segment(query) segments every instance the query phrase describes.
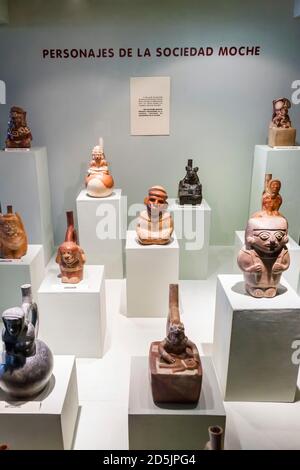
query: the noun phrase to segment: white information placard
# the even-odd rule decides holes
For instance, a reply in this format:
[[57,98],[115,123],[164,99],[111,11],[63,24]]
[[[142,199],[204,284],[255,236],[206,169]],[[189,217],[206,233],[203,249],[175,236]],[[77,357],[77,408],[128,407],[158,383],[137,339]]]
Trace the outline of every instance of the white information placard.
[[170,77],[132,77],[130,81],[131,109],[131,135],[170,135]]

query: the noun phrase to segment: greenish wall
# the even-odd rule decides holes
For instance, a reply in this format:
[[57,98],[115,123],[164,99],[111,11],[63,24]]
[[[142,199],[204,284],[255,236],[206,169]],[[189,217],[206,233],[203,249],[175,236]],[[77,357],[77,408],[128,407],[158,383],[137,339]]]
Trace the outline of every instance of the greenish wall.
[[[46,145],[49,153],[49,166],[56,240],[61,241],[65,228],[65,209],[75,208],[75,199],[81,187],[91,150],[99,135],[104,135],[106,151],[117,186],[123,188],[131,203],[141,202],[148,187],[153,184],[163,184],[171,197],[176,195],[178,181],[183,176],[186,159],[192,156],[198,164],[205,197],[213,209],[211,243],[216,244],[232,244],[234,231],[245,226],[248,210],[254,145],[266,142],[268,124],[271,117],[271,101],[280,95],[291,96],[291,83],[300,77],[299,48],[300,32],[299,21],[293,18],[294,1],[290,0],[254,0],[247,2],[236,0],[194,0],[110,1],[68,0],[62,1],[10,0],[10,26],[0,28],[0,79],[7,82],[7,106],[0,106],[0,135],[3,143],[10,104],[19,104],[27,109],[35,145]],[[106,47],[213,46],[228,45],[252,44],[262,46],[262,54],[258,57],[165,58],[44,61],[41,57],[42,48]],[[129,127],[129,80],[131,76],[146,76],[162,75],[171,77],[171,135],[167,137],[131,137]],[[300,133],[300,106],[295,106],[291,114]]]
[[0,25],[8,23],[8,1],[6,0],[0,0]]

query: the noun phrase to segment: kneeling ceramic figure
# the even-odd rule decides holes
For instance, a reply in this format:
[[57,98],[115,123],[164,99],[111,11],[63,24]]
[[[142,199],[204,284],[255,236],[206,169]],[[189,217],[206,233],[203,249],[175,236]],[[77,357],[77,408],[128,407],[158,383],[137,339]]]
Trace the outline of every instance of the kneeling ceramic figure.
[[68,283],[75,284],[80,282],[83,278],[83,272],[85,261],[85,256],[84,252],[77,243],[77,236],[76,231],[74,227],[74,223],[73,212],[69,211],[71,212],[67,212],[67,222],[68,226],[64,242],[58,249],[56,260],[60,267],[61,273],[61,278],[63,283]]
[[32,302],[31,293],[31,286],[27,285],[21,287],[23,300],[22,307],[16,307],[6,310],[2,316],[4,326],[2,334],[2,338],[4,345],[3,361],[0,365],[0,388],[9,395],[15,398],[25,399],[29,399],[41,392],[46,386],[51,378],[53,367],[53,357],[51,352],[47,345],[41,341],[37,339],[38,321],[38,310],[36,304]]
[[174,230],[174,226],[172,216],[167,210],[168,205],[167,201],[168,197],[167,193],[163,187],[159,186],[153,186],[149,191],[147,196],[144,201],[144,202],[147,207],[146,211],[142,211],[139,217],[136,229],[138,240],[141,244],[146,245],[156,244],[157,245],[164,245],[170,243],[172,234]]
[[170,285],[169,313],[167,327],[167,337],[161,342],[155,342],[151,344],[149,356],[149,361],[152,392],[154,402],[159,403],[198,403],[202,384],[202,369],[201,362],[198,350],[195,344],[186,337],[183,323],[180,320],[178,290],[178,285]]
[[247,225],[245,236],[245,246],[240,252],[238,256],[238,264],[240,268],[244,273],[246,291],[252,296],[258,298],[265,297],[270,298],[276,296],[282,273],[289,268],[290,262],[289,252],[286,245],[288,242],[288,222],[282,215],[268,215],[261,212],[259,216],[255,215],[250,218]]
[[85,182],[87,190],[87,194],[92,197],[98,198],[102,198],[110,196],[112,194],[114,186],[114,181],[109,171],[108,164],[105,157],[103,146],[103,140],[104,139],[100,138],[98,146],[94,147],[92,154],[92,160],[89,167],[86,177]]
[[19,214],[17,213],[13,213],[13,207],[8,205],[7,210],[7,214],[2,214],[1,207],[0,205],[0,258],[7,259],[20,259],[26,255],[28,247],[27,237],[23,222]]

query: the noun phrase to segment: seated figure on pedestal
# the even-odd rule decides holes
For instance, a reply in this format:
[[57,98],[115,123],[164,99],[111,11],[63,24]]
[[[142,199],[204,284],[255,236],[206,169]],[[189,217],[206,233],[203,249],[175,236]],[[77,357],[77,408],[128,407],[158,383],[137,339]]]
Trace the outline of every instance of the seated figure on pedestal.
[[0,206],[0,258],[7,259],[20,259],[26,255],[28,247],[27,237],[23,222],[19,214],[13,212],[13,206],[7,206],[7,214],[2,214],[1,204]]
[[189,158],[186,168],[187,173],[184,179],[180,181],[179,185],[178,196],[180,205],[188,204],[193,205],[197,205],[201,204],[202,200],[202,186],[199,179],[198,174],[198,167],[193,168],[193,160]]
[[74,221],[73,212],[69,211],[67,214],[67,229],[64,243],[62,243],[58,249],[56,260],[60,267],[61,273],[61,278],[63,283],[68,283],[75,284],[80,282],[83,278],[83,272],[85,261],[85,255],[83,250],[77,243],[77,235],[76,231],[74,227]]
[[286,98],[280,98],[273,101],[273,111],[272,120],[270,124],[269,133],[269,144],[271,147],[280,146],[295,146],[296,136],[296,129],[292,127],[292,124],[289,115],[289,110],[291,107],[291,102]]
[[279,210],[282,204],[282,198],[280,194],[281,184],[280,180],[276,179],[272,179],[272,174],[265,174],[265,188],[262,197],[262,210],[254,214],[254,217],[261,217],[266,215],[275,216],[281,216]]
[[148,193],[148,197],[145,198],[144,202],[147,207],[147,210],[141,212],[138,221],[136,229],[138,240],[141,244],[146,245],[156,244],[157,245],[164,245],[170,243],[173,231],[174,231],[174,223],[171,215],[167,210],[168,204],[167,202],[168,196],[164,188],[160,186],[153,186]]
[[103,146],[103,140],[104,139],[100,138],[98,146],[94,147],[92,154],[92,160],[89,167],[86,177],[85,182],[87,190],[87,194],[92,197],[98,198],[102,198],[110,196],[112,194],[114,186],[114,182],[113,178],[110,174],[107,161],[106,162]]
[[286,245],[288,242],[288,225],[287,221],[283,216],[263,215],[258,217],[254,215],[249,219],[246,230],[245,239],[245,247],[239,252],[238,259],[238,264],[240,268],[244,273],[246,291],[252,296],[259,298],[264,297],[271,298],[276,296],[282,273],[289,268],[290,262],[290,256]]
[[169,312],[167,326],[167,337],[161,342],[155,342],[151,344],[149,358],[152,392],[154,401],[158,403],[197,403],[199,399],[202,385],[202,369],[201,362],[198,350],[195,344],[186,337],[184,326],[180,319],[179,304],[179,286],[176,284],[170,286],[169,301]]
[[30,129],[27,125],[26,118],[26,112],[22,108],[14,106],[10,111],[10,119],[8,125],[7,137],[6,142],[6,148],[23,148],[28,149],[31,147],[32,135]]

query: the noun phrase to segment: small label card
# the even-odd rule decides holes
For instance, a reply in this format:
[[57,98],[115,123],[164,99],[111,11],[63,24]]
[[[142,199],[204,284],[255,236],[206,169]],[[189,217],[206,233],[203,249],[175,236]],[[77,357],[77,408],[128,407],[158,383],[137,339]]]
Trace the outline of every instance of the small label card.
[[160,135],[170,135],[170,77],[135,77],[130,79],[131,114],[131,135],[141,136]]
[[31,148],[5,148],[4,150],[7,152],[18,152],[22,153],[23,152],[27,152],[31,151]]
[[277,146],[273,147],[273,149],[278,150],[300,150],[300,146]]
[[10,413],[36,413],[40,411],[42,404],[43,403],[39,401],[19,402],[12,402],[0,401],[0,412],[5,413],[5,412]]
[[85,292],[89,290],[89,284],[87,280],[84,280],[77,284],[73,284],[61,283],[53,285],[52,288],[53,291],[72,292]]
[[23,260],[21,259],[0,259],[0,264],[8,264],[6,263],[13,264],[22,264],[23,262]]

